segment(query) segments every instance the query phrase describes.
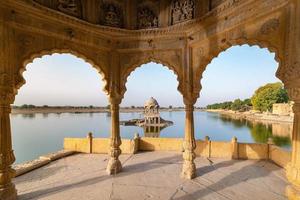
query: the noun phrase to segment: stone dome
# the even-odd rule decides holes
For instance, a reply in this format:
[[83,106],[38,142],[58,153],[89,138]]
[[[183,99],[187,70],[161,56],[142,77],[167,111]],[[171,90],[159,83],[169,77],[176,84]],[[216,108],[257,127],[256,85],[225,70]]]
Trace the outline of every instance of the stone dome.
[[154,108],[152,107],[157,108],[159,107],[158,101],[157,103],[157,100],[152,97],[148,100],[147,100],[144,106],[146,108]]

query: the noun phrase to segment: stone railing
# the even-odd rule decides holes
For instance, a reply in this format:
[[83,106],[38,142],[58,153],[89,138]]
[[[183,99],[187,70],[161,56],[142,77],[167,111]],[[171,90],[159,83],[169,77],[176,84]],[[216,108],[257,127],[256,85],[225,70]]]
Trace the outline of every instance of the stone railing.
[[[94,138],[90,132],[86,138],[65,138],[64,141],[64,150],[77,151],[75,152],[86,153],[99,153],[99,154],[103,153],[108,153],[108,152],[110,145],[110,139],[108,138]],[[137,153],[139,144],[138,146],[139,139],[138,135],[133,139],[132,140],[126,139],[122,139],[122,143],[120,147],[120,148],[124,154],[132,154]]]
[[[208,136],[203,140],[196,140],[197,145],[195,152],[197,156],[212,158],[244,159],[257,159],[270,160],[282,167],[285,168],[291,157],[291,152],[288,151],[274,145],[270,139],[268,144],[249,143],[239,143],[235,137],[229,142],[211,141]],[[123,154],[133,154],[139,151],[174,151],[181,152],[183,139],[177,138],[155,138],[139,137],[137,134],[132,140],[126,139],[122,139],[122,144],[120,147]],[[92,134],[89,134],[87,138],[64,138],[64,150],[73,151],[84,153],[107,153],[109,149],[109,145],[110,139],[106,138],[93,138]]]
[[75,154],[73,153],[77,153],[74,151],[62,150],[57,152],[48,154],[43,156],[41,156],[37,159],[30,161],[24,163],[18,164],[14,166],[13,167],[15,171],[15,177],[22,175],[36,169],[46,165],[52,162],[53,161],[69,156]]

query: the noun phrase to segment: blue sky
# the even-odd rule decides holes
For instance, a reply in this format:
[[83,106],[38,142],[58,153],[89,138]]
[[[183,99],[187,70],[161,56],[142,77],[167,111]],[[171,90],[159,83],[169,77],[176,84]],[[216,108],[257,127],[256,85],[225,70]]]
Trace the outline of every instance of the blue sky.
[[[27,71],[24,72],[26,83],[19,91],[14,104],[17,105],[27,104],[42,105],[63,105],[86,106],[90,105],[101,106],[106,106],[108,103],[107,98],[102,90],[103,86],[102,77],[92,66],[81,59],[69,54],[55,54],[36,59],[26,67]],[[206,69],[201,80],[202,86],[202,90],[195,106],[205,106],[208,104],[236,99],[237,98],[249,98],[258,87],[267,83],[280,81],[275,76],[278,65],[274,58],[274,54],[269,52],[267,49],[262,49],[256,46],[250,47],[246,45],[231,48],[222,53],[209,64]],[[146,100],[152,96],[156,98],[162,107],[167,105],[179,106],[183,105],[182,97],[177,90],[178,84],[176,75],[166,67],[159,64],[152,63],[148,63],[136,69],[130,76],[126,85],[127,91],[122,102],[122,106],[143,105]]]

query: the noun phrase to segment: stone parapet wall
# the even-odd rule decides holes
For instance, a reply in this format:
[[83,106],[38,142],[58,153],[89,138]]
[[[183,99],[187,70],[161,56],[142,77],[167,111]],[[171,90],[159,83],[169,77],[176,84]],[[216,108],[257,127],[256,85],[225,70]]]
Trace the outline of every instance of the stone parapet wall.
[[[196,156],[212,158],[246,159],[258,159],[271,160],[278,165],[285,168],[291,157],[291,152],[283,149],[272,144],[244,143],[239,143],[236,141],[227,142],[204,140],[197,140],[195,152]],[[158,138],[136,137],[132,140],[126,139],[122,139],[122,144],[120,147],[123,154],[133,154],[139,151],[172,151],[183,152],[182,144],[184,139],[176,138]],[[64,149],[66,150],[84,153],[101,153],[105,154],[108,153],[110,139],[106,138],[90,138],[65,138],[64,143]]]
[[182,151],[182,141],[184,140],[177,138],[159,138],[141,137],[143,138],[139,138],[139,143],[138,150],[143,151]]
[[[110,147],[110,139],[108,138],[90,138],[86,137],[88,138],[65,138],[64,141],[64,150],[74,151],[82,153],[98,153],[102,154],[107,153]],[[138,140],[137,138],[132,140],[127,139],[123,139],[120,148],[124,154],[131,154],[136,153],[138,144]]]
[[15,177],[20,176],[31,171],[46,165],[52,162],[53,161],[69,156],[75,154],[73,153],[77,153],[74,151],[62,150],[57,152],[48,154],[43,156],[41,156],[37,159],[24,163],[19,164],[14,166],[13,167],[15,171]]
[[288,151],[276,146],[272,145],[271,144],[269,151],[269,159],[271,160],[278,165],[286,169],[287,165],[287,163],[289,163],[291,159],[291,152]]

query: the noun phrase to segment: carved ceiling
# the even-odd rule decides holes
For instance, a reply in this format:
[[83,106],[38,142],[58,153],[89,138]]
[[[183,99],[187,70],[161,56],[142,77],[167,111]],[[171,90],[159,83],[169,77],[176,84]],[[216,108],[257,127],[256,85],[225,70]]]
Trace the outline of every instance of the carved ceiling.
[[204,15],[212,9],[223,2],[223,0],[32,0],[35,2],[51,9],[53,9],[63,13],[83,20],[93,24],[97,24],[105,26],[128,29],[150,29],[170,26],[198,18]]

